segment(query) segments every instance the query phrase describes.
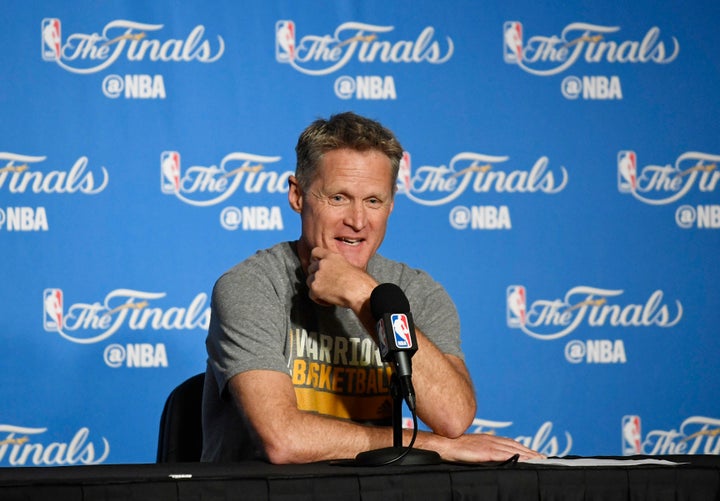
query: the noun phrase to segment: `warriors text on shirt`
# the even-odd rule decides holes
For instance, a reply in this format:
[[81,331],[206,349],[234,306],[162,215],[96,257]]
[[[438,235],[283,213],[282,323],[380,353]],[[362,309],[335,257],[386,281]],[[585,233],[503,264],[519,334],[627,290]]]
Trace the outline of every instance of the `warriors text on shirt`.
[[299,406],[303,410],[345,418],[360,420],[372,420],[387,419],[390,410],[389,391],[390,367],[382,362],[378,347],[370,338],[350,337],[337,337],[299,329],[292,329],[289,336],[290,346],[289,366]]

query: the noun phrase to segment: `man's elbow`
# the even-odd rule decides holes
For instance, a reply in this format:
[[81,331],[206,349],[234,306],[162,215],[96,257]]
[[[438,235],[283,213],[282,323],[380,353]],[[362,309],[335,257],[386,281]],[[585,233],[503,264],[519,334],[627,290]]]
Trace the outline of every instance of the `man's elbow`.
[[433,430],[434,432],[439,435],[449,438],[458,438],[466,432],[472,423],[472,419],[468,420],[464,419],[447,419]]
[[464,405],[452,412],[446,412],[442,414],[442,418],[433,428],[434,433],[449,438],[458,438],[466,432],[472,424],[475,417],[476,407],[474,401],[470,404]]
[[308,457],[308,452],[307,448],[297,444],[289,434],[285,434],[284,436],[263,440],[263,444],[266,456],[269,462],[273,464],[300,464],[312,462],[312,458]]
[[288,452],[287,448],[281,447],[265,446],[265,453],[267,458],[270,463],[278,465],[287,464],[297,464],[298,462],[294,456]]

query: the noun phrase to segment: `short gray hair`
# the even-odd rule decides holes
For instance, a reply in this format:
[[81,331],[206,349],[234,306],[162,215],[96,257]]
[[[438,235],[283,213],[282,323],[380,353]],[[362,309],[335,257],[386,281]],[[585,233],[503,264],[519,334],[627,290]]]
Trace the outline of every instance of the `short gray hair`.
[[377,121],[358,115],[352,112],[346,112],[333,115],[328,119],[318,119],[308,126],[301,134],[295,148],[297,159],[295,175],[302,190],[307,190],[313,179],[323,155],[329,151],[344,148],[360,151],[377,150],[386,155],[390,159],[393,187],[396,183],[400,164],[403,154],[403,149],[393,132],[386,128]]

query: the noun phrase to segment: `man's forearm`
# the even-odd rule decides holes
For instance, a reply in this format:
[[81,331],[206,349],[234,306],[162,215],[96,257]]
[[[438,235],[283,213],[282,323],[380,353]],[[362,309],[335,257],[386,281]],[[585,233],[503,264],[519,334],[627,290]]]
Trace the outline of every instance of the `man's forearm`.
[[240,410],[252,424],[269,460],[274,463],[306,463],[333,459],[352,458],[361,452],[392,445],[392,428],[365,426],[349,421],[298,410],[293,384],[288,375],[284,373],[264,370],[255,370],[238,374],[229,381],[228,386],[231,393]]
[[[304,463],[338,459],[351,459],[362,452],[393,446],[392,428],[368,426],[298,410],[291,381],[286,373],[258,370],[238,374],[229,381],[229,388],[234,398],[257,432],[269,460],[274,463]],[[532,451],[509,439],[485,434],[462,435],[457,438],[448,438],[437,433],[419,432],[415,447],[438,451],[444,459],[468,461],[502,460],[518,453],[523,457],[537,457]],[[403,430],[403,446],[409,445],[412,430]]]
[[[373,427],[302,412],[298,420],[295,427],[291,428],[296,432],[302,430],[299,434],[286,433],[286,439],[278,442],[276,447],[268,448],[268,457],[271,462],[277,464],[304,463],[343,459],[353,459],[360,453],[394,446],[391,427]],[[487,434],[465,434],[455,438],[449,438],[430,432],[419,431],[413,448],[437,451],[443,460],[474,462],[507,460],[517,453],[522,459],[537,458],[541,456],[511,439]],[[403,429],[402,447],[408,447],[413,434],[413,430]]]
[[388,427],[375,427],[301,411],[297,411],[285,428],[287,432],[273,438],[263,437],[265,451],[270,462],[277,464],[297,464],[339,459],[351,459],[361,452],[392,446],[392,429]]
[[472,382],[463,363],[459,358],[443,354],[437,347],[417,329],[418,350],[412,358],[413,372],[413,384],[415,388],[417,404],[417,411],[419,418],[437,434],[451,438],[459,436],[467,430],[475,416],[476,404]]
[[[413,384],[417,398],[417,411],[419,416],[435,433],[449,437],[457,437],[469,427],[475,417],[476,403],[471,379],[461,359],[446,355],[439,350],[420,330],[416,328],[416,336],[418,344],[418,350],[411,359],[413,371]],[[377,342],[377,334],[374,320],[370,312],[369,299],[357,302],[354,311],[367,330]]]

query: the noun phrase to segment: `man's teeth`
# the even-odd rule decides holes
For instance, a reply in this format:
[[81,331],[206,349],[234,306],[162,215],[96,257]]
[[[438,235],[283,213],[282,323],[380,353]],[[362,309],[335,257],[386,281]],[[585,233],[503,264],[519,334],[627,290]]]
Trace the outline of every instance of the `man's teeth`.
[[356,245],[360,243],[362,241],[360,240],[351,239],[345,238],[340,238],[338,239],[345,243],[351,245]]

